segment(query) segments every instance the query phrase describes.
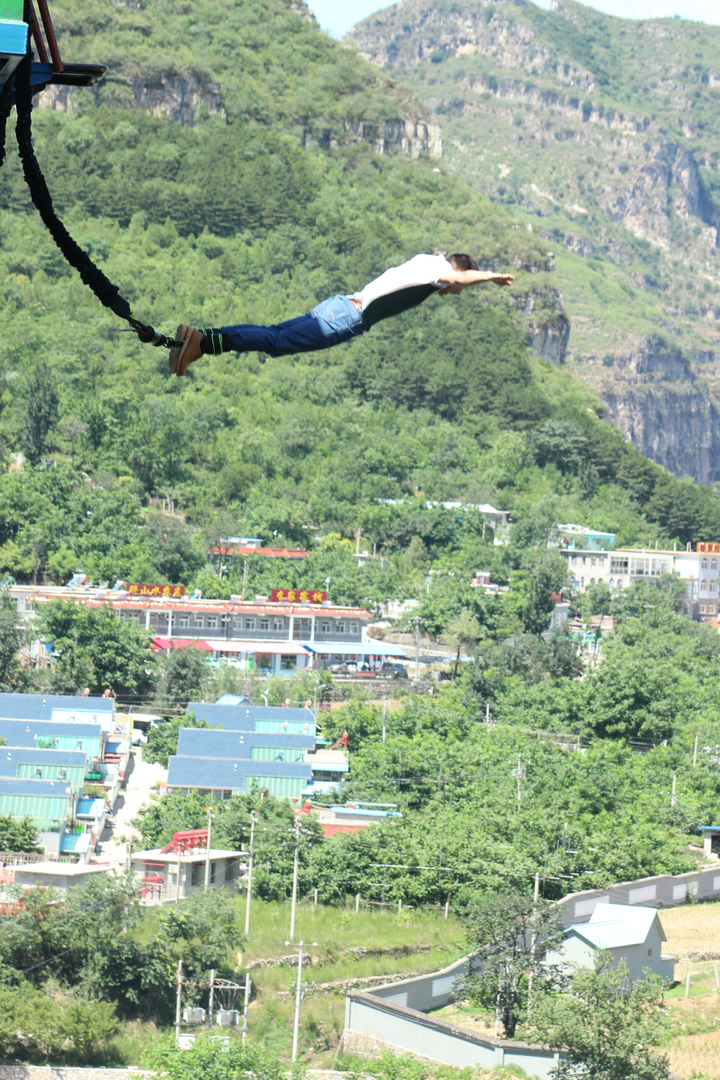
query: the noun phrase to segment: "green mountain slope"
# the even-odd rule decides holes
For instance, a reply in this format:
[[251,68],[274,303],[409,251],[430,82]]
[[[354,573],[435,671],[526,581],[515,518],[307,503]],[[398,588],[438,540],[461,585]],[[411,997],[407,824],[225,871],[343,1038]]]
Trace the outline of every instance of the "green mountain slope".
[[547,237],[557,257],[556,279],[572,324],[568,355],[569,366],[603,396],[611,419],[646,453],[678,473],[710,482],[720,479],[720,391],[715,360],[720,320],[718,227],[720,223],[719,67],[720,29],[675,19],[631,21],[604,16],[571,0],[563,0],[547,13],[526,0],[472,0],[459,4],[436,0],[407,0],[359,24],[350,36],[361,52],[393,76],[407,82],[442,121],[446,164],[482,191],[513,207],[518,220]]
[[[5,454],[24,454],[24,469],[3,478],[0,493],[0,569],[21,577],[64,576],[79,562],[96,575],[191,580],[200,570],[207,540],[241,532],[308,544],[317,530],[362,536],[398,558],[419,537],[433,562],[482,532],[482,524],[445,528],[428,510],[380,509],[377,499],[488,501],[534,520],[586,520],[629,541],[697,540],[720,534],[720,499],[646,461],[597,415],[599,400],[580,380],[531,356],[526,345],[536,326],[557,318],[553,265],[546,240],[439,165],[429,153],[378,153],[375,133],[365,139],[363,124],[400,111],[412,98],[282,0],[262,9],[244,0],[189,6],[147,0],[141,11],[86,1],[56,6],[66,56],[114,62],[114,84],[96,94],[85,90],[34,113],[37,152],[59,207],[74,233],[131,301],[138,316],[171,333],[179,320],[206,326],[241,320],[276,321],[306,310],[325,295],[357,288],[386,267],[420,251],[469,249],[489,264],[511,266],[518,277],[511,291],[479,290],[459,298],[437,298],[346,347],[293,360],[230,355],[196,364],[182,381],[169,374],[166,353],[140,345],[120,329],[63,263],[27,200],[15,155],[10,155],[0,175],[0,304],[4,331],[0,344],[0,430]],[[143,102],[153,80],[171,112],[174,80],[219,95],[216,114],[187,123],[148,114]],[[421,559],[396,565],[387,581],[336,579],[337,599],[370,600],[411,591]],[[326,90],[316,116],[335,115],[348,138],[308,140],[296,105],[319,78]],[[267,80],[281,80],[287,74],[287,95],[266,96]],[[483,556],[481,547],[467,554],[464,574]],[[126,87],[141,87],[139,107],[131,107]],[[121,529],[114,526],[118,504],[127,507]],[[274,112],[255,108],[259,99],[274,102]]]

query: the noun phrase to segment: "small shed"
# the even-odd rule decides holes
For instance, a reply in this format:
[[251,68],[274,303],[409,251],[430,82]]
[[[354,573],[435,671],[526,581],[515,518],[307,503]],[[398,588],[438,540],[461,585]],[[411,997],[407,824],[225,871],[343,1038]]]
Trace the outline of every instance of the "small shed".
[[675,955],[662,953],[662,945],[667,939],[656,908],[605,903],[598,903],[588,923],[570,925],[565,932],[565,941],[560,949],[547,955],[547,963],[575,965],[592,967],[594,954],[599,950],[611,952],[616,967],[622,958],[627,962],[630,980],[634,982],[643,977],[646,968],[670,982],[674,980]]

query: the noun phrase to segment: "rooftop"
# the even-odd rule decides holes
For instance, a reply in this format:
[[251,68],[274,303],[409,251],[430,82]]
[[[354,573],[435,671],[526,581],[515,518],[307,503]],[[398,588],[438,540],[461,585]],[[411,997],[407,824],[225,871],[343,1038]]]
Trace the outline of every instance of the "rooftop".
[[[208,856],[207,849],[203,847],[194,849],[183,853],[171,852],[165,852],[161,849],[148,849],[135,852],[133,856],[135,862],[150,864],[154,863],[168,865],[177,865],[179,859],[181,863],[193,863],[204,862]],[[210,848],[209,855],[211,860],[225,858],[238,857],[245,854],[245,852],[235,850]]]
[[311,779],[311,766],[305,763],[254,761],[239,757],[234,759],[202,757],[169,756],[167,782],[169,787],[192,787],[219,788],[231,790],[244,789],[246,777],[277,777]]
[[72,792],[72,787],[67,781],[57,780],[30,779],[2,776],[0,780],[0,794],[21,796],[69,798]]
[[179,732],[177,750],[178,756],[207,757],[249,758],[253,747],[260,748],[296,749],[302,751],[315,749],[315,736],[311,734],[302,735],[279,732],[275,734],[250,731],[200,729],[196,728],[181,728]]
[[629,906],[598,902],[588,923],[570,925],[566,933],[575,932],[597,948],[608,949],[634,945],[644,943],[655,920],[657,919],[662,940],[667,940],[656,909],[640,906]]
[[74,713],[79,713],[85,722],[95,722],[86,718],[98,714],[112,714],[114,710],[114,699],[110,698],[60,695],[10,693],[0,693],[0,718],[15,719],[45,720],[49,721],[53,719],[53,711],[58,710],[62,715],[57,718],[65,720]]
[[279,728],[284,722],[306,723],[314,727],[316,720],[315,713],[311,708],[299,707],[263,706],[247,704],[236,706],[215,703],[189,702],[187,708],[187,714],[194,713],[198,720],[203,719],[213,725],[220,725],[227,730],[244,731],[253,731],[256,721],[277,721]]

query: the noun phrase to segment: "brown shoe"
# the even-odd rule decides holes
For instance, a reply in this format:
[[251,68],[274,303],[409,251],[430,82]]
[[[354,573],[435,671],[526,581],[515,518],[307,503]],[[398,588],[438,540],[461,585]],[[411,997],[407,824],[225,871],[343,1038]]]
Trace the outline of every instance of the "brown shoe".
[[176,339],[184,341],[180,348],[175,348],[170,351],[169,360],[170,370],[178,376],[183,376],[189,365],[197,360],[202,356],[201,345],[203,334],[198,330],[180,323],[175,334]]

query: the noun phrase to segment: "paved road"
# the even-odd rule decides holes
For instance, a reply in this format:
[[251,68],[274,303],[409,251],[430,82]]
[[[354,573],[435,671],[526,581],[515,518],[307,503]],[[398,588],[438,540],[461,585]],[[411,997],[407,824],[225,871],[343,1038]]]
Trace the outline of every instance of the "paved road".
[[[137,834],[130,823],[142,805],[148,802],[150,794],[157,786],[158,782],[167,780],[167,770],[158,764],[142,762],[142,747],[133,747],[126,773],[125,788],[120,792],[114,808],[114,825],[105,827],[101,841],[101,859],[113,862],[124,863],[126,856],[124,842]],[[122,838],[119,843],[116,838]]]

